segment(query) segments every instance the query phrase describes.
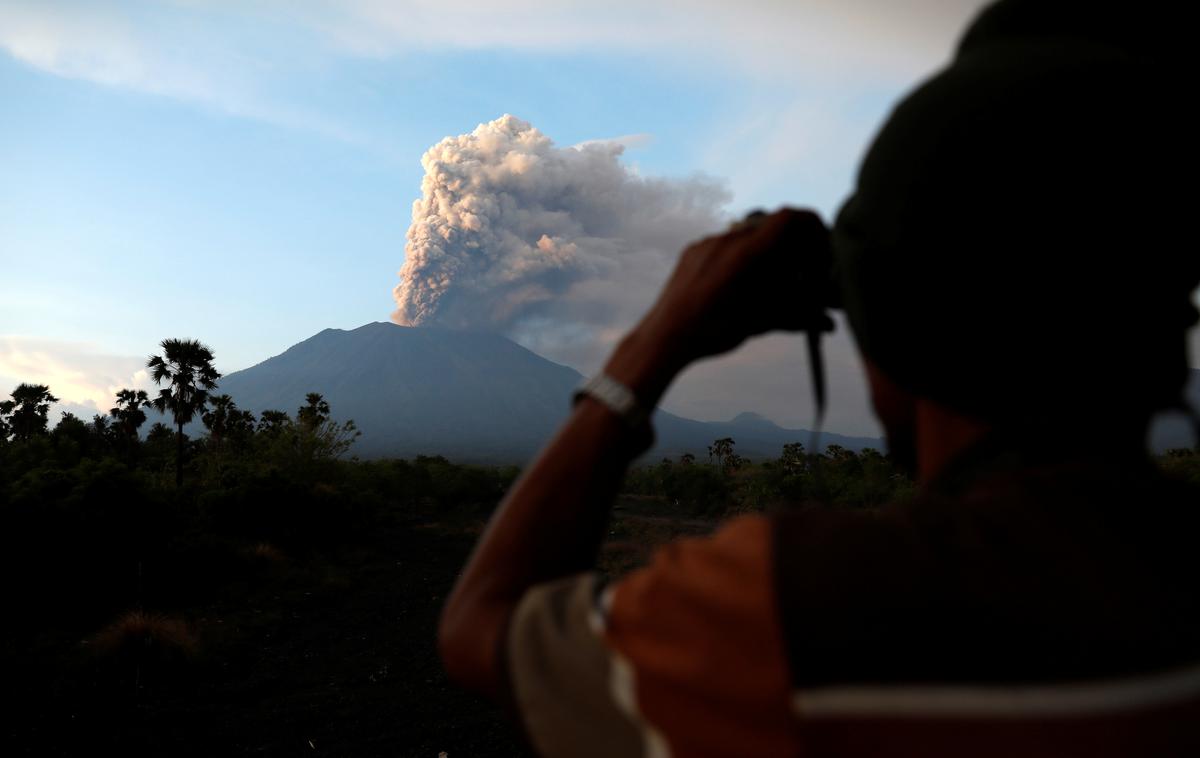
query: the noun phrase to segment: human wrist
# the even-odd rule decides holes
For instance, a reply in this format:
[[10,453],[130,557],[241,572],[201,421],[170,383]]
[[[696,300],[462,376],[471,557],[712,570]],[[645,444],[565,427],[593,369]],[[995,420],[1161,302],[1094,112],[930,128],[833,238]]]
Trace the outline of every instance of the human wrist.
[[618,344],[603,369],[605,374],[628,387],[642,404],[651,410],[657,404],[672,381],[686,363],[680,356],[679,344],[657,329],[643,324],[628,333]]

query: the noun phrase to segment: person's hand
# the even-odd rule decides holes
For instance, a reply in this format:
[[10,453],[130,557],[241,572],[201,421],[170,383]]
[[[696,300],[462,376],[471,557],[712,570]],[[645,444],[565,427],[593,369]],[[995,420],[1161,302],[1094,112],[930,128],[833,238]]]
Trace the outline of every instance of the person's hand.
[[725,233],[700,240],[684,250],[674,271],[653,307],[617,348],[604,371],[630,386],[644,403],[656,403],[674,376],[694,360],[732,350],[749,337],[773,330],[832,329],[825,309],[824,295],[829,286],[830,252],[828,231],[816,213],[785,208],[769,215],[754,214]]

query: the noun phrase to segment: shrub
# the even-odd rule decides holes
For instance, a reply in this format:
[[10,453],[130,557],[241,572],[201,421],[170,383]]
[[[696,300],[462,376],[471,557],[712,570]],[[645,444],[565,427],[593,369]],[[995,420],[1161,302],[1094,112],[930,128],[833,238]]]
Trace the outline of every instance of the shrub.
[[183,619],[136,610],[124,614],[103,629],[86,642],[96,664],[100,684],[136,693],[142,689],[173,689],[187,684],[190,680],[190,668],[199,650],[199,639]]

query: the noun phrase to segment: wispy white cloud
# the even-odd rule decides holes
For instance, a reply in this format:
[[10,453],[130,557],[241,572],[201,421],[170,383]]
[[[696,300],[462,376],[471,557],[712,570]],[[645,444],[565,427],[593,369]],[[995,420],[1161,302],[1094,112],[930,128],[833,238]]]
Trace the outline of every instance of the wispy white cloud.
[[297,104],[278,80],[342,58],[403,56],[432,51],[495,49],[557,54],[589,52],[636,55],[674,64],[705,76],[731,76],[762,86],[791,82],[906,81],[944,61],[959,30],[984,0],[917,0],[902,4],[876,0],[763,0],[747,3],[701,0],[690,3],[651,3],[617,0],[602,4],[575,0],[405,0],[320,0],[199,3],[134,1],[117,4],[70,1],[6,0],[0,4],[0,48],[19,61],[56,75],[181,100],[232,115],[310,131],[346,142],[371,142],[333,114]]
[[871,75],[887,79],[911,77],[945,59],[961,26],[986,0],[912,0],[903,4],[881,0],[762,0],[744,3],[710,0],[648,3],[635,0],[612,0],[602,4],[587,0],[516,0],[500,3],[489,0],[344,0],[340,2],[305,2],[304,20],[322,31],[334,44],[360,55],[386,56],[433,49],[507,49],[554,53],[596,51],[648,53],[680,58],[692,65],[726,67],[774,79],[784,76]]
[[336,141],[368,145],[370,139],[336,118],[273,94],[271,79],[303,68],[305,62],[294,47],[261,48],[252,43],[269,35],[253,35],[243,38],[217,33],[221,23],[250,23],[249,17],[221,18],[211,7],[185,3],[139,3],[105,4],[67,1],[54,3],[8,0],[0,4],[0,48],[18,61],[51,74],[123,90],[174,99],[219,113],[313,133]]

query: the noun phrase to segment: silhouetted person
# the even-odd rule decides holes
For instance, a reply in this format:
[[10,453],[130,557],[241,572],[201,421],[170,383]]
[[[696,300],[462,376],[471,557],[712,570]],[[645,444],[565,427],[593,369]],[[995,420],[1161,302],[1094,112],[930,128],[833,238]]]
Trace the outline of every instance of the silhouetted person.
[[[656,304],[619,346],[563,428],[507,496],[446,605],[439,638],[446,667],[457,681],[511,704],[534,748],[550,756],[700,755],[1129,756],[1200,755],[1200,519],[1196,492],[1160,474],[1144,450],[1147,421],[1155,411],[1179,404],[1187,371],[1185,334],[1198,315],[1189,298],[1200,280],[1200,261],[1186,232],[1185,194],[1173,180],[1185,158],[1182,73],[1165,57],[1181,50],[1157,39],[1148,6],[1004,0],[983,12],[963,37],[953,63],[904,99],[881,129],[831,233],[810,212],[783,210],[688,247]],[[825,304],[844,308],[866,365],[874,403],[894,454],[912,464],[921,486],[914,501],[869,513],[816,507],[733,519],[710,538],[679,541],[660,551],[650,566],[603,587],[593,568],[607,513],[626,467],[653,439],[645,416],[683,367],[768,330],[820,328]],[[821,259],[831,254],[836,289],[824,294]]]

